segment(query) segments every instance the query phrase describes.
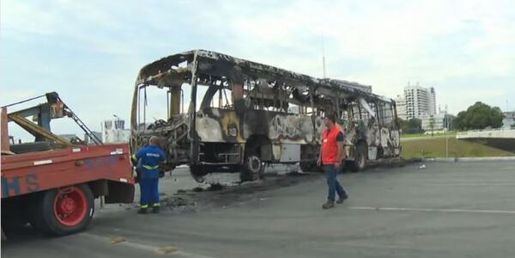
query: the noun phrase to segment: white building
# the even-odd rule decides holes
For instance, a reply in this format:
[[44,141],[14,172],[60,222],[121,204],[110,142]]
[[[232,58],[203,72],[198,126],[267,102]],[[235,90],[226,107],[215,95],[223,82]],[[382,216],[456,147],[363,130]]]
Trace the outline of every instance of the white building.
[[503,124],[502,128],[509,129],[515,129],[515,111],[513,112],[504,112],[503,115]]
[[111,120],[107,120],[102,123],[102,142],[105,143],[127,143],[129,142],[130,134],[130,130],[124,128],[125,121],[120,119],[115,119]]
[[411,119],[416,118],[420,119],[424,116],[429,115],[436,115],[436,96],[435,91],[433,87],[427,88],[420,87],[419,85],[409,85],[404,89],[404,96],[406,103],[406,115],[407,119]]
[[429,114],[437,114],[436,109],[436,95],[434,87],[430,87],[429,89],[428,87],[428,102]]
[[[89,144],[93,144],[94,142],[91,138],[91,137],[86,134],[85,133],[84,138],[86,143]],[[90,132],[97,138],[101,141],[102,139],[102,133],[100,132],[94,131]]]
[[408,120],[407,112],[406,99],[400,95],[397,95],[396,99],[395,100],[396,103],[397,117],[403,120]]
[[420,117],[421,121],[421,126],[424,131],[429,131],[433,130],[434,131],[443,130],[445,126],[445,113],[439,113],[441,114],[430,115],[426,114]]

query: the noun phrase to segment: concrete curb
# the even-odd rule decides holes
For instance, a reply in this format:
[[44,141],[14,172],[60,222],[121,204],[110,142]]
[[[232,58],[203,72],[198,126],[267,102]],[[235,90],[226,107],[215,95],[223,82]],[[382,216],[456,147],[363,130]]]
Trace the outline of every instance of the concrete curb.
[[469,157],[449,158],[425,158],[421,160],[424,161],[433,161],[442,162],[440,161],[447,162],[451,162],[472,161],[515,161],[515,156],[502,156],[498,157]]

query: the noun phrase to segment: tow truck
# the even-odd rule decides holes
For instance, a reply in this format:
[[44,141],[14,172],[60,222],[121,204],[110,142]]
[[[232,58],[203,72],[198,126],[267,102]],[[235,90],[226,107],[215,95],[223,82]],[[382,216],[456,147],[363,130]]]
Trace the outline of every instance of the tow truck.
[[[0,119],[1,157],[1,184],[2,228],[20,222],[24,225],[30,225],[40,231],[54,235],[66,235],[86,229],[92,220],[95,208],[95,198],[101,198],[104,203],[132,203],[134,195],[134,180],[128,144],[104,144],[61,99],[57,93],[52,92],[40,96],[1,107]],[[92,143],[88,145],[79,140],[69,140],[53,133],[50,129],[50,120],[68,117],[75,121]],[[35,137],[35,142],[17,143],[9,136],[8,125],[11,121]],[[7,109],[39,98],[46,98],[46,102],[9,113]]]

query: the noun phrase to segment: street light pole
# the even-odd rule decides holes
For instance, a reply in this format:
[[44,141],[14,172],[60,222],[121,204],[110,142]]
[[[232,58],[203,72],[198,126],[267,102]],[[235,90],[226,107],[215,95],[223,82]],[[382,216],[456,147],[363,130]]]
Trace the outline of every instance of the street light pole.
[[448,132],[449,128],[448,124],[447,109],[444,114],[445,127],[446,131],[445,129],[446,141],[446,158],[448,158]]

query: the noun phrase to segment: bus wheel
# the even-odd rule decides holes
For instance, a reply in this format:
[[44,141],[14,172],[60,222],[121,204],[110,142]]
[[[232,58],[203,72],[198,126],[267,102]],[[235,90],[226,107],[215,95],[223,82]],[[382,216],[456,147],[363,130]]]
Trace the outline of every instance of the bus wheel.
[[205,181],[205,177],[209,172],[206,166],[198,165],[190,165],[190,173],[194,180],[199,183],[203,183]]
[[300,167],[303,173],[304,172],[311,172],[313,171],[315,167],[313,163],[311,162],[300,162]]
[[323,171],[322,167],[317,165],[316,162],[300,162],[300,167],[303,173],[304,172],[323,172]]
[[79,185],[58,189],[46,191],[38,198],[33,201],[33,217],[31,222],[36,229],[55,235],[65,235],[77,232],[87,228],[91,221],[94,211],[94,198],[90,189],[86,184]]
[[366,166],[367,154],[367,149],[366,145],[362,142],[356,146],[356,153],[354,159],[355,160],[350,163],[350,169],[352,172],[356,172],[364,170]]
[[260,179],[262,179],[264,174],[264,165],[260,158],[257,155],[253,154],[254,155],[250,155],[246,158],[245,163],[242,168],[240,172],[240,179],[242,182],[247,181],[252,181]]

